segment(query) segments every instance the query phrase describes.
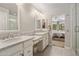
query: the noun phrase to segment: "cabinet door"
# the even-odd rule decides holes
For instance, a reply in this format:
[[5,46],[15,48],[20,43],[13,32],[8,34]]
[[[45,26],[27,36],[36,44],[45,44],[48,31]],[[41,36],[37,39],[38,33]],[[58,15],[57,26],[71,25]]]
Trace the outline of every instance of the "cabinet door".
[[33,46],[33,40],[27,40],[29,41],[25,41],[24,44],[24,48],[26,48],[30,46]]
[[46,45],[48,45],[48,34],[46,34]]
[[24,56],[29,56],[33,55],[33,48],[34,47],[30,46],[26,48],[24,48]]
[[17,52],[17,46],[11,46],[13,47],[6,48],[0,51],[0,56],[8,56],[12,55]]
[[45,49],[46,45],[46,40],[44,36],[43,38],[43,51]]
[[23,50],[19,51],[18,52],[18,56],[24,56],[24,54]]
[[45,49],[48,44],[48,41],[47,34],[45,34],[43,40],[43,49]]
[[10,47],[8,47],[2,50],[0,50],[0,56],[8,56],[18,54],[16,53],[20,50],[22,50],[22,44],[18,44]]

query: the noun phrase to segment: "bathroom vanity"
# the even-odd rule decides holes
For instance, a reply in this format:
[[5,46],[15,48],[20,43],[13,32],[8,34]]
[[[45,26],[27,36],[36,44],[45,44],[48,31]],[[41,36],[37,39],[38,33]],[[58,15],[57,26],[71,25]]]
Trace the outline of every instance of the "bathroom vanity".
[[35,35],[42,36],[42,40],[39,44],[38,47],[39,51],[43,51],[48,45],[48,32],[36,32]]
[[0,41],[0,56],[32,56],[33,54],[33,36],[20,36],[22,37],[18,37],[8,40],[4,40]]

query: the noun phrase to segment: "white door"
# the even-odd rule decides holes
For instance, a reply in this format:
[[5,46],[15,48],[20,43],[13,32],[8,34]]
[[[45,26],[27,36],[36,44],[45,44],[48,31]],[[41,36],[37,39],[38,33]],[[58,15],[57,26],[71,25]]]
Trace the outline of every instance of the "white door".
[[70,15],[65,15],[65,47],[70,47]]

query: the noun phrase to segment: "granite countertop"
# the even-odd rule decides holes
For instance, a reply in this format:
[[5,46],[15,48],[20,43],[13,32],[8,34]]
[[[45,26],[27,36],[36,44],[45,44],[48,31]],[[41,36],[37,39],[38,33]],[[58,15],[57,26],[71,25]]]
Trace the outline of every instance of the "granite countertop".
[[5,40],[0,40],[0,50],[4,48],[6,48],[13,45],[26,41],[34,38],[34,36],[22,36],[18,37],[13,38],[15,39]]

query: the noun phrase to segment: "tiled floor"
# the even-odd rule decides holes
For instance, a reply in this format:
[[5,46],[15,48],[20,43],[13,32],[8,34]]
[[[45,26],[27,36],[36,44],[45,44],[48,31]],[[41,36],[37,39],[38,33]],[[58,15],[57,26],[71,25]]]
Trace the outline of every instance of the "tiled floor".
[[48,46],[44,52],[40,53],[37,53],[33,55],[35,56],[75,56],[75,52],[70,49],[64,48],[53,46]]

